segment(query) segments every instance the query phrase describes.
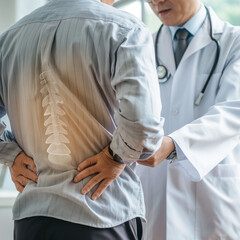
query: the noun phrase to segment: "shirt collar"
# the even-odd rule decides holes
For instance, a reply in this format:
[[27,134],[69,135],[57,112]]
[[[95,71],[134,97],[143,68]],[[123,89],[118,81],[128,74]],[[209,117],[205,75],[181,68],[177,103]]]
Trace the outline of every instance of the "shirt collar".
[[178,29],[182,29],[184,28],[192,35],[190,36],[195,36],[195,35],[201,27],[205,20],[207,13],[205,8],[203,4],[201,4],[201,6],[198,12],[188,21],[182,26],[169,26],[169,28],[171,33],[172,41],[174,38],[175,34]]

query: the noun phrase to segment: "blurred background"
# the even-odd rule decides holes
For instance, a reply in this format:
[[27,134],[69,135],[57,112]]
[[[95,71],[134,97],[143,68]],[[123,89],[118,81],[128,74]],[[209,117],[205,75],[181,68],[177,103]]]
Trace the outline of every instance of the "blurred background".
[[[0,165],[0,240],[11,240],[12,238],[13,227],[12,214],[12,206],[17,195],[14,184],[12,183],[8,168],[7,166]],[[0,0],[0,34],[5,31],[8,27],[35,9],[45,4],[49,0]],[[115,7],[128,12],[134,15],[138,18],[142,20],[149,28],[152,33],[156,31],[159,27],[161,23],[157,17],[153,14],[148,4],[143,0],[116,0],[114,6]],[[212,7],[216,12],[221,19],[228,21],[234,25],[240,25],[240,0],[203,0],[204,4]],[[2,120],[6,123],[8,129],[10,129],[9,121],[6,115]]]
[[[35,9],[45,4],[49,0],[0,0],[0,33],[4,32],[7,28],[21,18]],[[149,28],[152,33],[156,31],[159,27],[161,23],[158,18],[154,15],[149,6],[144,0],[116,0],[114,6],[115,7],[128,12],[134,15],[138,18],[142,20]],[[221,19],[228,21],[235,25],[240,25],[240,0],[203,0],[203,3],[213,8]],[[6,167],[0,165],[0,189],[7,190],[16,190],[11,180],[10,175]],[[9,129],[10,129],[9,123],[7,117],[4,117],[3,121],[7,124]]]

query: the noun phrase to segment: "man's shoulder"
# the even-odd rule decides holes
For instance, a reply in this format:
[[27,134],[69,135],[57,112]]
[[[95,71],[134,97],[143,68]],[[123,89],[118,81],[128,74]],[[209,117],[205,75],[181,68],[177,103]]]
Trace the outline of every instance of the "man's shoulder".
[[124,11],[111,7],[108,6],[108,10],[109,14],[106,20],[109,21],[113,21],[122,26],[128,28],[144,28],[146,27],[145,24],[136,17],[133,15],[125,11]]
[[31,23],[57,21],[68,20],[73,19],[86,20],[90,22],[93,21],[102,21],[106,24],[115,24],[122,28],[128,29],[137,28],[146,28],[145,24],[138,19],[134,16],[129,13],[120,10],[97,1],[90,1],[91,4],[85,5],[79,1],[73,1],[72,4],[67,4],[66,2],[56,1],[52,3],[48,4],[34,11],[20,20],[8,30],[24,25]]

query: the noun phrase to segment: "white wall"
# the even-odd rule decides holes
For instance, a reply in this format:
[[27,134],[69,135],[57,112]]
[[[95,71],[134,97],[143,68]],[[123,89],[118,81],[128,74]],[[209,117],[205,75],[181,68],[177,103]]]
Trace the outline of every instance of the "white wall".
[[[43,5],[48,1],[46,0],[15,0],[16,4],[16,20],[18,20],[24,16],[31,12],[35,9]],[[4,1],[2,0],[0,0],[0,1]],[[10,0],[6,0],[8,1]]]
[[48,0],[0,0],[0,33],[7,29],[7,28],[18,20],[32,11],[37,8],[45,4]]
[[14,223],[12,219],[12,207],[14,202],[17,195],[17,192],[8,191],[4,191],[0,190],[0,239],[3,240],[13,240],[13,231]]
[[15,1],[17,0],[0,0],[0,33],[4,31],[4,30],[15,22],[16,16],[16,6]]

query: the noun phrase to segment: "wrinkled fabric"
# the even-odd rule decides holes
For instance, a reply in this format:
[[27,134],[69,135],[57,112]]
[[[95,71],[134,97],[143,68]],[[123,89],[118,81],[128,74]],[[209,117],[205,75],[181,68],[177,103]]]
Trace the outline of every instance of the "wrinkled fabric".
[[[15,24],[0,37],[1,55],[0,63],[1,71],[1,105],[7,111],[16,142],[10,143],[21,149],[35,161],[39,175],[38,184],[30,182],[18,197],[13,208],[14,220],[34,216],[47,216],[95,227],[112,227],[139,216],[144,218],[143,195],[140,182],[134,171],[135,162],[140,156],[154,153],[161,143],[163,120],[160,116],[161,105],[155,67],[153,45],[151,35],[145,26],[129,14],[122,12],[95,0],[73,0],[67,1],[55,0],[38,9]],[[77,184],[72,181],[77,172],[76,168],[83,160],[98,153],[110,142],[114,152],[120,155],[128,165],[118,179],[114,181],[97,201],[92,201],[90,197],[95,189],[85,196],[79,192],[91,177],[89,177]],[[1,150],[2,161],[9,152]],[[9,146],[10,142],[3,142]]]

